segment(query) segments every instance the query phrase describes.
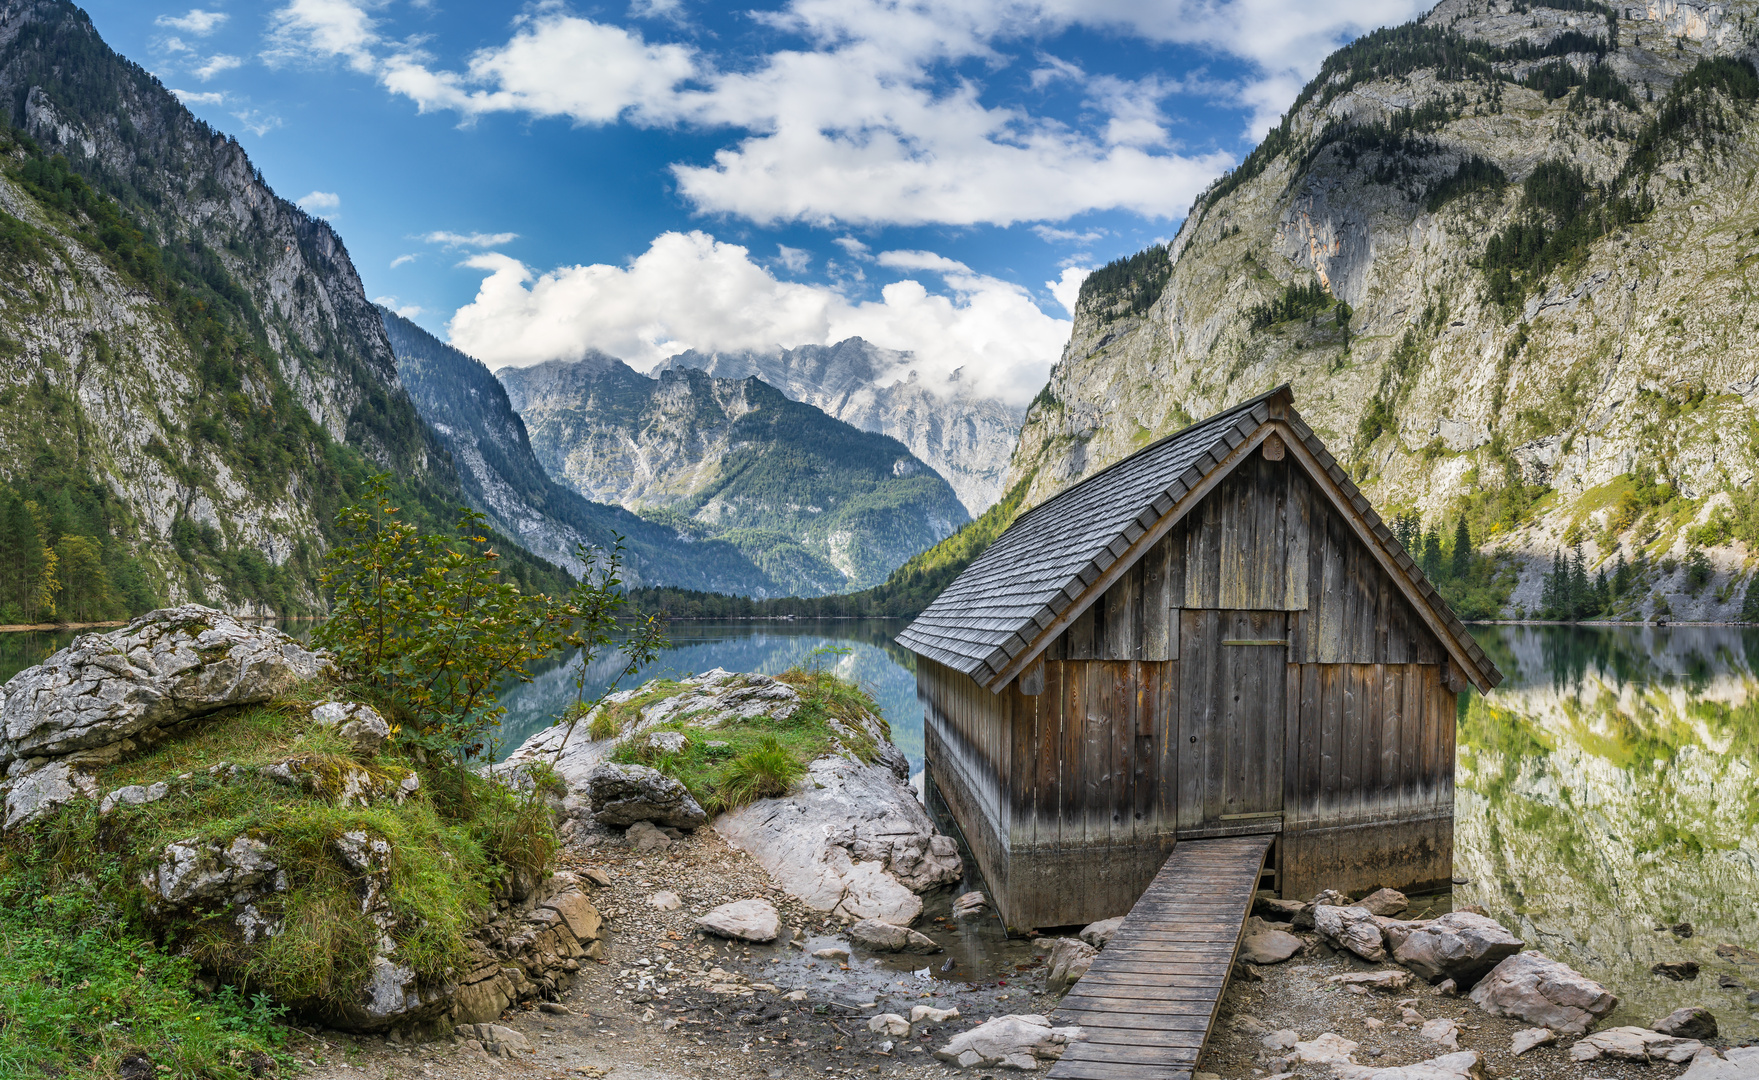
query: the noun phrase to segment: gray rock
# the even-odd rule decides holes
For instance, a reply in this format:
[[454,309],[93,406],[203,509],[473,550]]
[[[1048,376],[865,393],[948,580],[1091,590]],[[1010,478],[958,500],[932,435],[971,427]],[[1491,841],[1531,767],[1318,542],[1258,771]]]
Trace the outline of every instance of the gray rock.
[[1078,1040],[1083,1032],[1079,1027],[1053,1027],[1045,1017],[1033,1014],[1014,1014],[997,1017],[956,1036],[936,1052],[936,1058],[966,1068],[1012,1068],[1024,1071],[1037,1071],[1043,1064],[1059,1060],[1070,1042]]
[[339,735],[350,743],[356,752],[365,755],[376,754],[390,737],[390,726],[377,711],[362,703],[324,702],[310,712],[311,720],[321,726],[336,728]]
[[650,906],[661,911],[676,911],[682,907],[682,900],[677,893],[670,891],[660,891],[651,895],[648,900]]
[[1511,1017],[1563,1033],[1579,1035],[1616,1008],[1618,1001],[1605,987],[1539,952],[1525,952],[1508,956],[1477,984],[1470,996],[1475,1005],[1493,1015]]
[[1317,908],[1324,906],[1348,906],[1352,903],[1347,895],[1328,889],[1313,897],[1307,904],[1294,914],[1293,921],[1296,929],[1314,929]]
[[151,785],[129,785],[115,790],[106,795],[100,803],[100,815],[109,814],[118,805],[138,806],[158,801],[169,795],[169,786],[164,782],[157,782]]
[[1392,889],[1382,888],[1358,901],[1357,905],[1366,909],[1374,916],[1394,916],[1408,909],[1409,903],[1407,898],[1404,894]]
[[485,1051],[492,1055],[507,1058],[532,1053],[534,1048],[525,1036],[513,1029],[489,1023],[459,1025],[454,1031],[457,1036],[481,1043]]
[[1282,930],[1268,928],[1248,933],[1241,941],[1239,959],[1251,964],[1271,964],[1284,962],[1292,957],[1304,947],[1305,943],[1301,938]]
[[1383,970],[1370,972],[1355,972],[1331,976],[1326,979],[1328,983],[1359,986],[1391,993],[1405,990],[1409,988],[1412,976],[1409,972],[1398,970]]
[[1316,905],[1314,909],[1314,927],[1321,937],[1335,946],[1349,951],[1372,963],[1382,963],[1387,957],[1382,929],[1367,909],[1357,906]]
[[1694,1056],[1691,1065],[1677,1080],[1752,1080],[1759,1075],[1759,1046],[1731,1048],[1723,1052],[1707,1047]]
[[272,859],[264,842],[240,835],[226,847],[197,840],[177,841],[166,845],[157,864],[142,877],[141,885],[159,900],[173,905],[184,906],[200,901],[239,896],[261,887],[278,891],[286,888],[286,879]]
[[868,1025],[868,1030],[873,1033],[901,1037],[909,1035],[911,1030],[911,1023],[903,1016],[893,1013],[883,1013],[869,1018]]
[[1664,1018],[1651,1025],[1651,1030],[1664,1035],[1701,1040],[1712,1039],[1718,1035],[1718,1025],[1715,1017],[1708,1009],[1701,1007],[1685,1007],[1676,1010]]
[[1695,961],[1667,961],[1654,964],[1651,969],[1652,973],[1674,981],[1688,981],[1695,980],[1700,972],[1700,965]]
[[941,951],[941,947],[930,938],[911,929],[877,919],[864,919],[849,927],[847,933],[852,944],[872,952],[929,954]]
[[988,911],[989,906],[986,896],[980,891],[972,891],[963,894],[954,900],[952,906],[952,914],[955,919],[961,919],[981,917]]
[[81,768],[63,761],[53,763],[24,774],[0,786],[4,793],[4,814],[0,826],[10,829],[34,820],[77,798],[95,798],[99,790],[97,781]]
[[827,947],[816,950],[811,954],[816,958],[836,962],[847,962],[851,955],[848,949],[837,947]]
[[1684,1063],[1692,1060],[1704,1047],[1700,1041],[1669,1036],[1634,1026],[1607,1029],[1587,1035],[1570,1048],[1570,1060],[1580,1062],[1608,1058],[1645,1063],[1654,1062]]
[[412,770],[395,766],[367,766],[326,755],[302,754],[263,767],[262,772],[274,780],[330,800],[341,806],[371,806],[387,800],[399,805],[419,790],[420,778]]
[[1046,992],[1057,993],[1066,990],[1087,973],[1099,951],[1086,942],[1076,938],[1058,938],[1053,943],[1048,955],[1045,982]]
[[1294,900],[1287,900],[1271,896],[1260,895],[1255,898],[1251,913],[1269,919],[1285,922],[1291,921],[1309,906],[1303,902]]
[[752,898],[720,905],[698,919],[698,925],[708,932],[725,938],[762,943],[773,941],[779,936],[781,928],[779,913],[773,904],[760,898]]
[[1557,1041],[1557,1034],[1545,1026],[1518,1031],[1511,1037],[1511,1053],[1516,1056],[1520,1056],[1542,1045],[1550,1045]]
[[55,757],[116,746],[136,736],[229,707],[265,702],[326,670],[330,662],[276,629],[245,624],[229,615],[196,604],[149,612],[113,633],[83,635],[39,665],[21,672],[0,688],[0,764],[37,757]]
[[1485,1072],[1481,1055],[1477,1051],[1464,1050],[1404,1066],[1376,1067],[1347,1063],[1333,1064],[1333,1071],[1338,1080],[1485,1080]]
[[1520,951],[1525,944],[1493,920],[1483,916],[1455,910],[1443,915],[1402,936],[1393,949],[1393,958],[1433,983],[1452,978],[1459,987],[1470,987],[1504,959]]
[[673,839],[650,821],[638,821],[629,827],[624,838],[637,853],[645,853],[664,850],[670,847]]
[[684,733],[676,731],[652,731],[647,734],[646,739],[648,746],[654,750],[662,753],[675,754],[682,753],[688,745],[688,738]]
[[912,1007],[910,1015],[911,1024],[922,1023],[939,1024],[961,1017],[958,1008],[942,1009],[927,1005],[918,1005]]
[[1124,917],[1121,916],[1095,922],[1083,928],[1078,935],[1081,940],[1098,949],[1104,949],[1122,922]]
[[626,826],[645,821],[680,828],[695,828],[707,822],[707,816],[682,783],[646,766],[605,763],[593,769],[587,779],[595,820],[607,825]]

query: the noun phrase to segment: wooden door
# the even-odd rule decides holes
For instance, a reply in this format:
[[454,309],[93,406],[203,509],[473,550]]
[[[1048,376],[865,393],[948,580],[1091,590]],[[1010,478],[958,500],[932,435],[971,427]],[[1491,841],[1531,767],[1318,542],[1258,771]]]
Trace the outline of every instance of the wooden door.
[[1280,822],[1283,807],[1285,706],[1287,667],[1287,615],[1282,611],[1204,610],[1182,611],[1180,630],[1180,668],[1178,829],[1181,836],[1270,831]]

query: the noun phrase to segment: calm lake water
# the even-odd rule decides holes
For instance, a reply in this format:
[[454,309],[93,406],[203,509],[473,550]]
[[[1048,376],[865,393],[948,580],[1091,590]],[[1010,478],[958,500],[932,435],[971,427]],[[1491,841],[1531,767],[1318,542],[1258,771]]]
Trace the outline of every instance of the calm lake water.
[[[1478,627],[1474,632],[1508,677],[1490,695],[1467,694],[1460,706],[1455,874],[1471,879],[1440,904],[1478,903],[1537,948],[1609,984],[1625,1002],[1614,1019],[1645,1024],[1683,1004],[1711,1007],[1730,1037],[1759,1037],[1759,1007],[1745,998],[1759,987],[1759,962],[1742,965],[1716,955],[1716,945],[1733,944],[1759,953],[1759,630],[1731,628]],[[870,689],[916,771],[922,759],[922,711],[915,698],[911,657],[891,642],[903,621],[675,623],[670,648],[641,678],[685,675],[715,668],[776,673],[826,646],[848,652],[815,660]],[[543,727],[573,698],[573,665],[556,664],[503,696],[510,710],[500,735],[503,754]],[[66,643],[72,634],[0,634],[0,681]],[[1674,983],[1649,974],[1653,963],[1695,959],[1703,968],[1697,981]],[[605,656],[587,672],[593,694],[615,675],[619,660]],[[1652,928],[1690,922],[1691,937]],[[1719,987],[1725,974],[1751,988]]]

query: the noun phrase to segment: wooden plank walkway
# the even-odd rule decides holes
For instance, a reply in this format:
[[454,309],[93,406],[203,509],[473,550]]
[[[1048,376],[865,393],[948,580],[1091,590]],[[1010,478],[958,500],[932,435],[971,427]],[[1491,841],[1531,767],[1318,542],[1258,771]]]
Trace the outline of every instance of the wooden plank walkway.
[[1051,1019],[1056,1025],[1079,1024],[1085,1038],[1071,1045],[1049,1073],[1051,1080],[1191,1080],[1226,986],[1272,836],[1261,835],[1179,841],[1158,874],[1084,975],[1065,997]]

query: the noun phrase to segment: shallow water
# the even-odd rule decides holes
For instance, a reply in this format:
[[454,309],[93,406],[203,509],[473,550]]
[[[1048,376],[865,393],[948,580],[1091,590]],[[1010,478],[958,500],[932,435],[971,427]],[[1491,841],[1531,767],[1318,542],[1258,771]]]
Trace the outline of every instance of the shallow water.
[[[1737,964],[1715,954],[1719,943],[1759,951],[1759,630],[1700,627],[1478,627],[1474,632],[1507,677],[1490,695],[1464,694],[1459,712],[1455,869],[1470,882],[1456,887],[1451,903],[1479,903],[1537,948],[1608,984],[1625,1002],[1616,1018],[1644,1024],[1683,1004],[1705,1004],[1732,1037],[1759,1037],[1759,1005],[1745,999],[1759,988],[1759,963]],[[909,654],[891,642],[903,621],[678,622],[670,628],[671,646],[638,679],[724,669],[774,673],[800,662],[822,663],[870,689],[917,773],[922,759],[922,715]],[[574,665],[556,664],[502,696],[509,709],[499,739],[502,755],[548,724],[574,698]],[[934,971],[936,978],[996,977],[1026,958],[1018,943],[1005,943],[993,918],[932,932],[958,961],[957,974]],[[0,682],[69,642],[72,633],[0,633]],[[1697,960],[1703,971],[1695,982],[1670,982],[1649,974],[1663,960]],[[616,673],[620,659],[604,656],[588,670],[588,694],[595,695]],[[1690,938],[1652,927],[1685,921],[1693,926]],[[903,962],[881,965],[874,978],[895,980]],[[930,900],[932,913],[943,912],[950,893]],[[1747,988],[1720,987],[1722,975],[1741,981]],[[847,653],[810,655],[825,646]]]

